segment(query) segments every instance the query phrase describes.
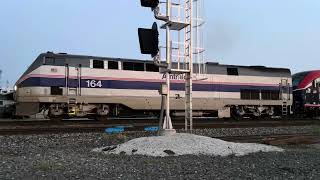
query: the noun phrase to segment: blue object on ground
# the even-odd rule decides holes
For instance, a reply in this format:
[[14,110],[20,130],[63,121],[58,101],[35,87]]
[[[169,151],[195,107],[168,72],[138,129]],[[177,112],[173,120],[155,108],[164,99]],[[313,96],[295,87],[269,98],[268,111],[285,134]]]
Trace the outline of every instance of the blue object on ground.
[[159,127],[155,126],[151,126],[153,127],[145,127],[144,129],[145,131],[154,132],[159,130]]
[[124,127],[122,126],[116,126],[118,127],[114,127],[106,128],[105,131],[106,133],[111,134],[121,133],[124,132]]

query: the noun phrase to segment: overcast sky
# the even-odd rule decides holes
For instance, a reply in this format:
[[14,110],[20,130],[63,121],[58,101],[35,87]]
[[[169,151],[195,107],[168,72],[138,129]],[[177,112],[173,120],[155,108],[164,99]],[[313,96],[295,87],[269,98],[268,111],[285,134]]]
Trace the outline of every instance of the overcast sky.
[[[48,51],[61,52],[76,54],[116,57],[149,59],[149,56],[140,54],[137,33],[137,27],[149,27],[154,20],[149,9],[140,7],[140,0],[0,0],[0,67],[3,71],[2,81],[9,80],[12,85],[40,53]],[[205,36],[206,59],[226,64],[253,65],[262,65],[276,67],[288,67],[294,72],[320,68],[319,58],[320,54],[320,10],[320,0],[209,0],[205,0],[206,25]]]

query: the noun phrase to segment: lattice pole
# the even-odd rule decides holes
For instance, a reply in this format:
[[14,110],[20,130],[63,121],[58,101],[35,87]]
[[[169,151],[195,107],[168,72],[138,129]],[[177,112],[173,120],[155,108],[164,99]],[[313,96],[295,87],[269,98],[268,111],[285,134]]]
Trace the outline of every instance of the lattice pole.
[[185,29],[185,40],[184,44],[185,48],[185,62],[186,68],[190,71],[185,74],[185,129],[188,130],[188,126],[191,131],[193,128],[192,105],[192,83],[193,71],[192,50],[192,18],[193,14],[192,10],[192,4],[193,4],[192,0],[186,0],[185,3],[185,19],[188,24],[189,24]]
[[[200,29],[198,13],[199,11],[198,0],[167,0],[166,5],[166,18],[160,18],[165,19],[166,22],[161,28],[166,30],[166,64],[168,65],[166,73],[166,85],[167,89],[166,104],[166,116],[164,120],[163,129],[172,129],[170,114],[170,73],[179,74],[185,74],[185,129],[188,130],[188,129],[193,130],[193,112],[192,100],[193,96],[192,93],[193,89],[194,71],[198,71],[199,74],[203,73],[200,66],[203,61],[199,61],[200,57],[203,57],[203,48],[200,47],[200,34],[199,29]],[[183,42],[180,42],[180,32],[184,32],[184,38]],[[194,17],[193,8],[193,4],[195,4],[197,9],[196,13],[196,17]],[[174,12],[173,7],[178,9],[177,11],[178,17],[174,17]],[[177,36],[171,36],[171,31],[179,32]],[[177,46],[174,45],[175,41],[172,41],[173,37],[178,39]],[[194,70],[194,63],[198,63],[198,67]],[[182,15],[184,11],[184,14],[182,18],[180,12],[182,9]],[[176,63],[173,68],[172,63]],[[195,34],[192,32],[195,31]],[[177,54],[175,55],[175,51]]]

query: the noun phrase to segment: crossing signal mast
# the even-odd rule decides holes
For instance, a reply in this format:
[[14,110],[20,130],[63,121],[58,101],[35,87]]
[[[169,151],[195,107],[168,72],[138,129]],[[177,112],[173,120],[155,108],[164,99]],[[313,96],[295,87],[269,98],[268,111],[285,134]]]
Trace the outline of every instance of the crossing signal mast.
[[[201,15],[204,0],[168,0],[165,2],[159,2],[159,0],[140,0],[143,7],[149,7],[154,13],[156,19],[165,22],[160,28],[166,30],[165,58],[162,58],[161,47],[159,49],[159,34],[157,25],[155,22],[151,29],[139,28],[138,31],[141,54],[151,54],[152,57],[156,65],[165,69],[166,84],[161,89],[163,95],[165,95],[165,107],[166,111],[164,119],[163,128],[169,132],[175,132],[172,126],[170,114],[170,74],[185,74],[185,130],[192,130],[193,126],[192,107],[192,88],[193,80],[204,80],[206,72],[206,65],[204,61],[203,35],[203,29],[204,21]],[[160,9],[165,7],[164,14]],[[183,34],[183,41],[181,37]]]

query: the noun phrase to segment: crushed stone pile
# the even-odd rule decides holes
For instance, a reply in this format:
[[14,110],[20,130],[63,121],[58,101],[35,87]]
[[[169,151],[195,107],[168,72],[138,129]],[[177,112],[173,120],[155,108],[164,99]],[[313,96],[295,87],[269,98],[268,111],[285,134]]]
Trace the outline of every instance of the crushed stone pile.
[[99,152],[103,152],[107,154],[121,154],[132,155],[136,154],[138,155],[157,156],[162,157],[166,156],[193,155],[201,155],[222,156],[226,156],[230,155],[241,156],[246,155],[250,153],[261,152],[280,152],[284,151],[283,149],[273,146],[251,143],[237,143],[229,142],[218,139],[202,136],[191,134],[182,133],[178,133],[171,136],[165,136],[143,137],[134,139],[122,144],[115,146],[110,146],[101,148],[97,148],[92,151]]

